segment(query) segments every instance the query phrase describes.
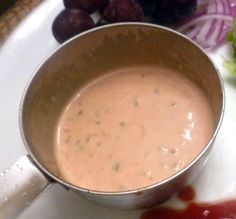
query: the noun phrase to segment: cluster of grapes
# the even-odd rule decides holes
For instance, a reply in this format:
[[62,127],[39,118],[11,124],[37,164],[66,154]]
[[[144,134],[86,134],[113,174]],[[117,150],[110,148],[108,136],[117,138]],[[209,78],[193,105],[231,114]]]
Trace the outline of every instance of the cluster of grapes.
[[[197,5],[197,0],[63,0],[64,2],[65,8],[54,20],[52,28],[53,34],[57,41],[61,43],[83,31],[90,29],[96,26],[108,23],[121,22],[151,22],[163,25],[169,25],[175,23],[182,18],[191,15],[195,12]],[[95,24],[95,23],[90,15],[98,10],[102,18]]]

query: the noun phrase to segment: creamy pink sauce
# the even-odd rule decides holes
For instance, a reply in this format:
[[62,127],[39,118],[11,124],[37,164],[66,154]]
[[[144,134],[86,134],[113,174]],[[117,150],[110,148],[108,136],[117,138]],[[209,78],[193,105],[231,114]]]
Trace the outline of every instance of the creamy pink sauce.
[[55,136],[55,154],[58,166],[62,176],[65,180],[80,187],[100,191],[122,191],[144,187],[158,182],[171,176],[189,164],[201,151],[208,142],[213,132],[213,121],[212,112],[208,101],[203,91],[189,79],[171,69],[155,66],[144,66],[120,69],[105,75],[90,83],[78,92],[68,103],[59,120]]

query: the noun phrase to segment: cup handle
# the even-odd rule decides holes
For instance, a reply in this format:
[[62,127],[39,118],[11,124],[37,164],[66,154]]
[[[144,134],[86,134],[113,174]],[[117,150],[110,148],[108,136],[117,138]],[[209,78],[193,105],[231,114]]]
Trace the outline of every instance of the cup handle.
[[19,215],[23,209],[24,209],[44,190],[49,187],[49,186],[53,182],[48,178],[34,165],[29,156],[26,155],[22,157],[13,165],[9,168],[2,172],[0,172],[0,219],[12,219]]

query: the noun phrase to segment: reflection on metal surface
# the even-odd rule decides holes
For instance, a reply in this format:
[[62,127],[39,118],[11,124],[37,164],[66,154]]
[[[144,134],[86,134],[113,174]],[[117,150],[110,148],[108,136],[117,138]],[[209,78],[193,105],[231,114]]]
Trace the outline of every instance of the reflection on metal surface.
[[19,161],[9,168],[0,173],[0,219],[11,219],[20,213],[22,209],[27,207],[38,195],[41,192],[50,184],[50,181],[38,170],[27,156],[25,156],[21,158],[20,157]]

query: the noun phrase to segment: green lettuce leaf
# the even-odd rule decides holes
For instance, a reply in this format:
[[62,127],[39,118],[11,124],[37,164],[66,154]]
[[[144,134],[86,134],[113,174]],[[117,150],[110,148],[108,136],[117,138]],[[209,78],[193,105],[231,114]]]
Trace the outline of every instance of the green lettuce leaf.
[[232,30],[229,32],[228,32],[227,36],[227,40],[230,44],[231,43],[233,50],[233,56],[231,61],[225,60],[223,61],[223,65],[236,79],[236,16],[233,20]]

